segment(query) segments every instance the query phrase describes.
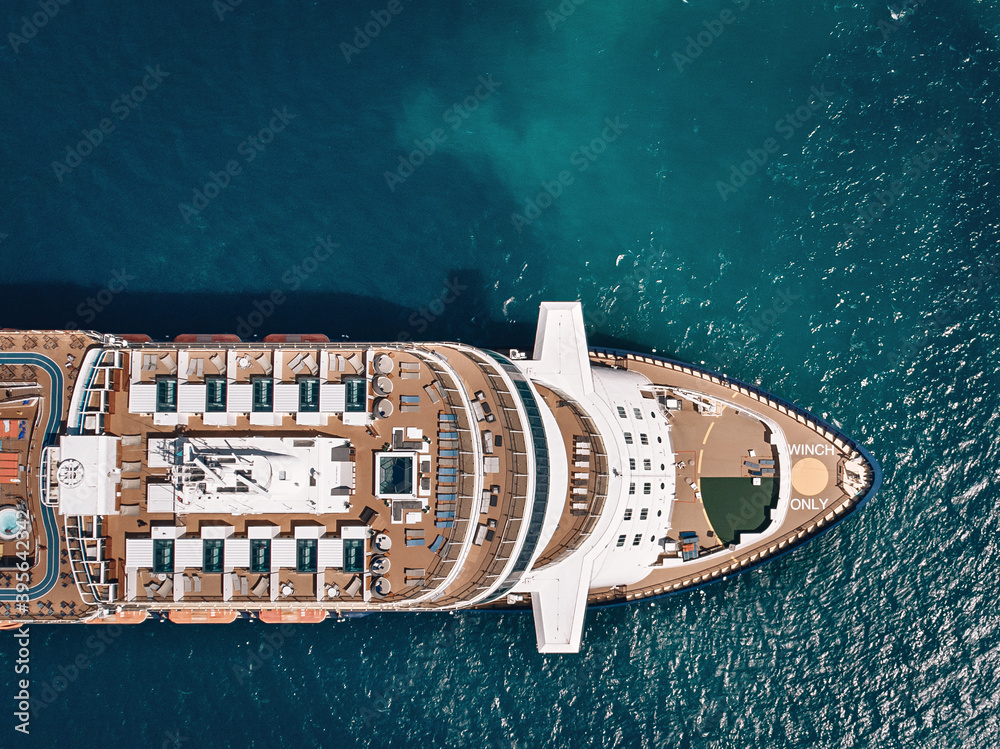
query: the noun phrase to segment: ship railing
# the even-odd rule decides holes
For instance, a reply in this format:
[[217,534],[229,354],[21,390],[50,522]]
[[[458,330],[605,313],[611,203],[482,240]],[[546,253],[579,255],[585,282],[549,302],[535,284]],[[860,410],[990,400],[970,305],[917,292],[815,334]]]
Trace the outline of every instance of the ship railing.
[[43,447],[38,475],[39,495],[42,505],[49,507],[58,507],[59,497],[58,481],[54,480],[54,468],[58,464],[60,451],[58,446]]
[[733,390],[791,417],[819,434],[846,452],[851,459],[865,452],[860,443],[844,434],[840,430],[792,403],[757,387],[723,374],[666,358],[633,352],[626,352],[613,349],[593,348],[589,350],[600,359],[611,360],[616,366],[627,368],[630,360],[659,366],[693,376]]
[[114,602],[117,585],[110,580],[110,560],[104,559],[105,544],[106,540],[102,535],[100,517],[91,517],[89,531],[85,526],[85,518],[77,516],[65,516],[64,527],[69,558],[74,581],[83,602],[89,605],[96,605],[100,603],[110,603]]

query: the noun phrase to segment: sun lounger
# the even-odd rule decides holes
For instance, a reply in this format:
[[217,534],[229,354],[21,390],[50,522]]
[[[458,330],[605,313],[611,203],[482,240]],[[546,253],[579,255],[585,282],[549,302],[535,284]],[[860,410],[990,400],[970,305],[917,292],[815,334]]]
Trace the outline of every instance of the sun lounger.
[[126,516],[136,516],[141,514],[141,509],[139,504],[122,504],[120,510],[121,515]]
[[122,489],[126,489],[137,490],[141,488],[141,482],[140,478],[134,477],[129,478],[121,478],[121,485]]
[[257,582],[253,587],[251,593],[256,597],[262,597],[269,591],[269,575],[261,575]]
[[362,581],[360,577],[354,576],[348,585],[343,589],[343,594],[348,597],[354,597],[359,593],[362,587]]
[[429,547],[428,547],[430,551],[436,553],[440,550],[444,543],[444,536],[438,535]]
[[170,374],[176,374],[177,370],[177,363],[172,353],[169,353],[164,356],[160,358],[162,362]]
[[157,591],[158,595],[165,597],[169,596],[172,592],[173,588],[173,584],[172,580],[169,576],[166,581],[161,585]]
[[[200,576],[196,576],[193,578],[194,590],[195,593],[200,593],[202,589],[202,580]],[[244,592],[245,595],[245,589]]]
[[351,365],[355,373],[360,373],[363,365],[360,357],[357,353],[353,353],[350,357],[346,359],[346,362]]
[[215,353],[208,359],[216,368],[219,373],[225,373],[226,369],[225,361],[219,353]]
[[142,463],[141,461],[122,461],[122,473],[138,473],[141,471]]
[[266,375],[271,375],[273,371],[273,367],[270,356],[267,354],[261,354],[254,359],[259,364]]

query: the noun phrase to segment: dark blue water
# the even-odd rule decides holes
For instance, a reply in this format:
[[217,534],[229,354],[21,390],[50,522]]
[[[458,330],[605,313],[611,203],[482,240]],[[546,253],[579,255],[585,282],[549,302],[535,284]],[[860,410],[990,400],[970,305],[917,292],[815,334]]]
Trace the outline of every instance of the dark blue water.
[[[997,431],[999,177],[997,3],[929,0],[901,14],[883,3],[641,0],[454,2],[384,4],[185,0],[99,5],[53,0],[51,17],[35,2],[9,1],[0,14],[0,39],[2,324],[9,326],[75,326],[162,336],[201,331],[318,332],[363,339],[456,339],[493,346],[530,345],[539,301],[581,298],[593,340],[704,363],[771,389],[837,422],[864,442],[885,467],[885,487],[862,514],[797,552],[742,577],[662,601],[590,613],[581,656],[538,656],[530,614],[400,615],[304,627],[279,641],[277,628],[248,623],[216,628],[152,624],[97,638],[92,627],[33,627],[31,639],[32,690],[69,683],[23,736],[13,731],[14,643],[0,644],[0,685],[9,708],[0,717],[0,746],[241,746],[991,747],[1000,745],[1000,652]],[[368,21],[377,35],[349,43]],[[316,253],[318,238],[337,248]]]

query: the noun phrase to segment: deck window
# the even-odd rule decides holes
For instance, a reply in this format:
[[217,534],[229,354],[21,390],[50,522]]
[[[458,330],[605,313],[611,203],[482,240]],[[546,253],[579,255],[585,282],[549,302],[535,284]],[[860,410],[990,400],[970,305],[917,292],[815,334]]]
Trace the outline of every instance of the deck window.
[[268,377],[257,377],[252,379],[253,391],[252,411],[257,412],[273,412],[273,388],[274,382],[272,378]]
[[174,547],[174,539],[153,539],[153,573],[173,573]]
[[206,412],[215,413],[226,411],[226,393],[227,385],[225,377],[205,377],[206,391]]
[[319,412],[320,407],[319,398],[319,379],[314,377],[304,377],[299,380],[299,412],[314,413]]
[[640,433],[640,441],[642,445],[647,445],[649,444],[648,435],[645,433]]
[[266,574],[271,572],[271,539],[250,539],[250,571],[254,573],[262,573]]
[[358,377],[345,377],[344,382],[346,389],[346,403],[345,408],[347,412],[363,412],[367,410],[366,397],[366,382],[364,378]]
[[643,460],[643,464],[644,470],[650,471],[652,467],[651,460],[647,458]]
[[636,463],[635,458],[629,458],[629,460],[630,470],[634,471],[636,468]]
[[618,538],[616,546],[619,547],[623,547],[625,543],[626,539],[626,535],[622,533]]
[[313,573],[317,572],[317,547],[318,543],[317,539],[312,538],[310,539],[297,539],[296,571],[300,573]]
[[162,377],[156,379],[156,411],[162,413],[174,413],[177,409],[177,390],[178,384],[176,378],[166,377]]
[[633,438],[631,432],[624,432],[624,436],[625,442],[628,446],[633,444]]
[[636,487],[635,482],[631,482],[629,486],[629,494],[634,496]]
[[343,544],[344,573],[360,573],[364,572],[364,539],[345,539]]
[[643,494],[647,495],[651,494],[651,483],[649,482],[645,482],[643,487],[644,491]]
[[224,566],[224,541],[221,539],[203,539],[203,568],[206,573],[219,573],[223,572]]
[[637,546],[640,544],[641,540],[641,534],[636,534],[633,540],[632,547]]
[[640,512],[639,520],[646,520],[648,516],[648,508],[642,508]]
[[623,419],[627,418],[627,414],[625,408],[622,406],[618,406],[617,409],[619,416]]
[[624,516],[623,520],[627,521],[632,519],[632,513],[633,512],[631,508],[626,508],[624,512]]
[[633,411],[635,418],[640,420],[643,418],[641,410],[637,407],[636,406],[633,410]]

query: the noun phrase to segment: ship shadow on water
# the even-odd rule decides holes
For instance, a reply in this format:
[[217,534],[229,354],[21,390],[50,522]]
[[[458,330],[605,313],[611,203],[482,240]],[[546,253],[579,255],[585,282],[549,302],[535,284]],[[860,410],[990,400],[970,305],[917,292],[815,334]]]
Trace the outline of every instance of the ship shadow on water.
[[[392,300],[363,295],[315,290],[250,291],[242,293],[125,291],[116,292],[105,286],[86,286],[71,284],[2,284],[0,292],[4,301],[0,327],[20,329],[78,329],[120,334],[144,333],[156,340],[168,340],[185,333],[236,333],[245,341],[259,340],[268,334],[323,333],[333,341],[458,341],[506,353],[512,347],[531,353],[537,319],[513,322],[496,317],[495,301],[488,295],[491,286],[477,270],[457,269],[448,274],[439,288],[428,288],[425,301],[415,306],[401,305]],[[644,345],[618,339],[588,328],[589,345],[632,351],[645,351]]]
[[513,346],[531,347],[535,323],[512,323],[491,317],[483,277],[475,271],[453,270],[438,288],[428,288],[425,301],[413,307],[373,296],[318,290],[291,290],[277,286],[273,290],[226,293],[201,292],[185,293],[125,290],[117,293],[105,287],[92,287],[70,284],[0,285],[4,306],[0,324],[3,328],[38,329],[79,329],[110,333],[144,333],[156,340],[169,340],[186,333],[235,333],[246,341],[259,340],[270,334],[324,333],[333,341],[457,341],[504,350]]

